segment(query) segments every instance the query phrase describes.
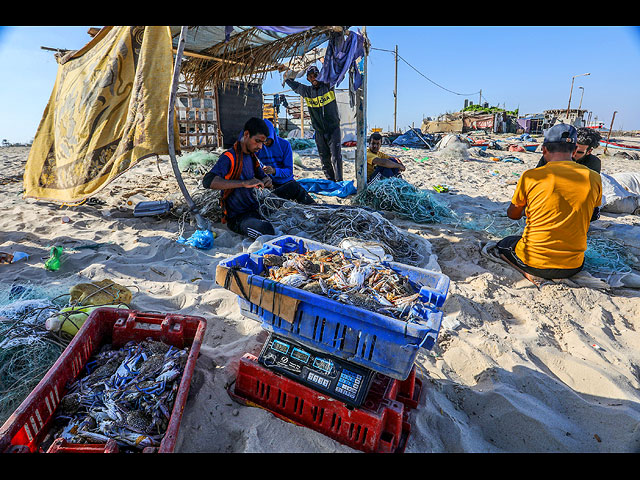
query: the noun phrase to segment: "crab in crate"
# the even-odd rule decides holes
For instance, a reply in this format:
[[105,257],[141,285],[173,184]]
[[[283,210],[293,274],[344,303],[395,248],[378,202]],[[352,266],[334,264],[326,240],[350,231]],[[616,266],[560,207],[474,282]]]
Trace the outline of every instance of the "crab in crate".
[[357,259],[347,258],[342,251],[330,251],[323,248],[302,253],[290,252],[282,255],[266,254],[263,259],[265,270],[263,274],[272,280],[319,295],[324,295],[337,301],[398,318],[399,317],[409,318],[412,306],[420,301],[420,295],[412,285],[408,278],[379,262],[367,259]]

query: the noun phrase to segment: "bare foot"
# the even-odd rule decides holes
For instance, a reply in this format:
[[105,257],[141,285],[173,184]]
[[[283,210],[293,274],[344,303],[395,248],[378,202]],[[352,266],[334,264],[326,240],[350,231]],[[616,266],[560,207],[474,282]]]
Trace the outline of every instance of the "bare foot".
[[521,273],[524,277],[535,285],[539,289],[541,285],[545,280],[541,278],[524,271],[508,259],[505,255],[500,253],[500,257],[510,265]]

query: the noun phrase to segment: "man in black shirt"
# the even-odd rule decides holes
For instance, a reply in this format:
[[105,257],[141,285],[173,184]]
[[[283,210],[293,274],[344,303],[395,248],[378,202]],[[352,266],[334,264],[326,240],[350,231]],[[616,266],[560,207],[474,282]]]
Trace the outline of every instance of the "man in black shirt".
[[[599,144],[601,136],[598,132],[592,129],[584,127],[578,128],[578,134],[577,147],[573,155],[573,159],[575,162],[585,166],[598,173],[601,171],[601,162],[599,158],[591,153]],[[546,164],[544,157],[542,157],[536,167],[536,168]]]
[[[596,156],[591,153],[599,144],[601,136],[597,131],[586,127],[582,127],[577,130],[577,147],[573,154],[572,159],[577,163],[583,165],[592,170],[600,174],[601,170],[601,160]],[[596,205],[591,220],[592,222],[600,218],[600,207]],[[542,156],[536,168],[543,166],[548,162]]]
[[315,134],[315,140],[321,160],[323,171],[327,179],[338,182],[343,180],[343,163],[341,153],[341,140],[340,121],[334,88],[323,82],[319,82],[317,78],[319,71],[317,67],[311,66],[307,71],[307,79],[311,85],[304,85],[292,79],[286,79],[287,85],[304,98],[308,108]]

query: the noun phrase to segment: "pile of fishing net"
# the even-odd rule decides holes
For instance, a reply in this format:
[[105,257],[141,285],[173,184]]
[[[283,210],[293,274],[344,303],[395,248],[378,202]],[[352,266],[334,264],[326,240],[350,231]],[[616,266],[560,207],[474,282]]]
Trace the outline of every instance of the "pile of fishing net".
[[257,190],[256,194],[259,201],[261,214],[275,226],[288,234],[302,236],[323,243],[337,246],[344,240],[352,238],[360,240],[376,242],[382,246],[387,254],[391,255],[395,261],[415,266],[422,266],[427,259],[424,254],[430,255],[430,245],[426,240],[397,227],[377,212],[351,205],[318,204],[314,205],[301,205],[278,197],[267,190]]
[[197,174],[204,174],[208,172],[211,167],[218,159],[222,151],[218,152],[211,152],[199,150],[195,150],[184,154],[177,158],[178,167],[181,172],[189,172]]
[[352,199],[354,204],[371,207],[376,210],[384,210],[396,213],[401,217],[417,223],[441,223],[453,220],[455,216],[454,212],[445,204],[441,202],[430,192],[416,187],[399,177],[391,177],[370,183]]
[[44,376],[66,347],[69,341],[48,331],[45,326],[46,319],[61,308],[60,302],[48,298],[55,289],[49,286],[45,288],[28,285],[11,284],[0,286],[0,424],[4,423]]
[[587,237],[587,249],[584,255],[584,269],[591,272],[607,275],[614,274],[625,274],[632,273],[633,268],[640,269],[640,267],[629,252],[629,249],[622,244],[611,239],[607,239],[591,235]]

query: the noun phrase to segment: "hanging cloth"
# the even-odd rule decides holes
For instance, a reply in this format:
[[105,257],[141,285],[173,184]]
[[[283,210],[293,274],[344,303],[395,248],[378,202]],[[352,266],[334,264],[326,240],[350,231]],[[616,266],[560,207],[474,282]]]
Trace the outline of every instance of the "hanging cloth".
[[333,87],[339,84],[350,70],[354,71],[353,87],[356,91],[362,83],[362,76],[357,67],[357,60],[364,55],[364,37],[360,34],[349,30],[346,38],[341,34],[333,34],[330,39],[327,48],[322,68],[317,80],[326,83]]

